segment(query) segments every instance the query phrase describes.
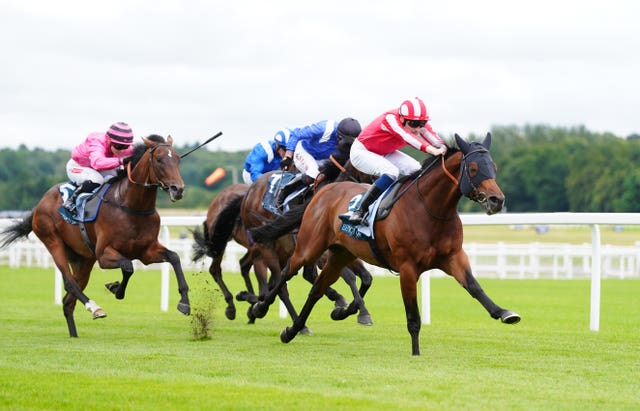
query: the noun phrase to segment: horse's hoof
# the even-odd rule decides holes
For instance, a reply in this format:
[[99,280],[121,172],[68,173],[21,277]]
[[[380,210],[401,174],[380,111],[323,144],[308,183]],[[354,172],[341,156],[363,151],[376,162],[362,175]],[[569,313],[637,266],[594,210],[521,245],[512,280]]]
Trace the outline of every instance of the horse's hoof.
[[105,318],[107,315],[105,311],[101,308],[99,308],[92,313],[93,319]]
[[186,303],[179,302],[177,306],[178,311],[185,315],[190,315],[190,305]]
[[370,315],[368,314],[359,314],[357,320],[358,324],[370,326],[374,325]]
[[306,326],[305,326],[298,332],[302,335],[313,335],[312,331]]
[[226,318],[230,320],[234,320],[236,317],[236,311],[235,307],[231,306],[226,308],[225,313]]
[[347,310],[341,307],[337,307],[333,309],[331,313],[331,317],[334,321],[338,321],[346,319],[349,315]]
[[255,324],[255,319],[257,319],[253,316],[251,307],[249,307],[247,311],[247,316],[249,320],[248,319],[248,324]]
[[249,295],[248,291],[241,291],[237,293],[235,297],[237,301],[246,301],[247,299],[248,293]]
[[295,337],[295,333],[290,332],[290,327],[286,327],[281,333],[280,336],[281,342],[285,343],[289,343]]
[[111,293],[116,294],[117,291],[120,285],[120,282],[116,281],[115,282],[107,283],[106,282],[105,286]]
[[501,315],[501,321],[506,324],[514,324],[518,323],[521,319],[521,318],[517,313],[507,310],[505,310]]
[[264,318],[266,315],[268,311],[268,305],[267,305],[262,302],[257,302],[259,303],[255,303],[251,308],[251,311],[252,315],[256,318]]

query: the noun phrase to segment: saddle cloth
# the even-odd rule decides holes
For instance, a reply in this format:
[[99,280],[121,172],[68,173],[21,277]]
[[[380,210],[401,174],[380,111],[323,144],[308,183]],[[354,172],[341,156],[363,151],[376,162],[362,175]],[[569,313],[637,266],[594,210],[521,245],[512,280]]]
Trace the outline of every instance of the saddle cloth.
[[[76,206],[73,213],[62,206],[58,209],[60,214],[69,224],[77,224],[83,222],[93,222],[97,216],[99,208],[102,202],[104,194],[110,188],[110,184],[108,183],[98,187],[90,193],[81,193],[76,199]],[[72,182],[67,182],[58,187],[64,203],[73,193],[78,187]],[[104,189],[102,196],[97,196],[99,191]],[[88,201],[94,199],[96,200]]]

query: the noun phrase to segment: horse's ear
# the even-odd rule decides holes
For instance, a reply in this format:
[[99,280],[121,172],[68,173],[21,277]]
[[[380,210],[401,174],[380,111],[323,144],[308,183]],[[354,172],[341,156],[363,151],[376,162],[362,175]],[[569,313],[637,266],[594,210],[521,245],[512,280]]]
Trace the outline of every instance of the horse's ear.
[[173,137],[172,139],[171,135],[168,135],[166,140],[169,145],[173,145]]
[[456,133],[454,136],[459,148],[460,148],[463,153],[465,153],[469,151],[469,144],[461,137]]
[[147,147],[152,147],[154,144],[155,143],[151,140],[145,137],[142,137],[142,139],[144,143]]
[[482,143],[483,146],[488,150],[490,149],[491,143],[491,134],[492,133],[488,132],[485,138]]

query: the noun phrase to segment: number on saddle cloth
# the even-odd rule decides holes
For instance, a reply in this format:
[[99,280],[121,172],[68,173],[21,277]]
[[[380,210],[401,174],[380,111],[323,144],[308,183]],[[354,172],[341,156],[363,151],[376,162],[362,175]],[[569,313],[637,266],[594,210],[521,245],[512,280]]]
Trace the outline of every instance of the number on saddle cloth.
[[279,192],[299,173],[285,171],[280,173],[275,173],[268,178],[267,187],[263,196],[262,203],[263,208],[276,215],[280,215],[281,211],[278,204],[276,204]]

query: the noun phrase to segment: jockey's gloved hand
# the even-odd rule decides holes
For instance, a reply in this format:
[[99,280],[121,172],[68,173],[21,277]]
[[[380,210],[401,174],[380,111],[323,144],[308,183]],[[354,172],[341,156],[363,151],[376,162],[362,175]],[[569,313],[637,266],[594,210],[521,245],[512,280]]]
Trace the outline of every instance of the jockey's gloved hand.
[[443,155],[445,154],[447,150],[446,146],[437,147],[433,146],[428,146],[425,150],[426,153],[434,155],[434,156]]
[[291,166],[293,161],[291,157],[285,157],[281,160],[280,165],[281,170],[288,170],[290,166]]

